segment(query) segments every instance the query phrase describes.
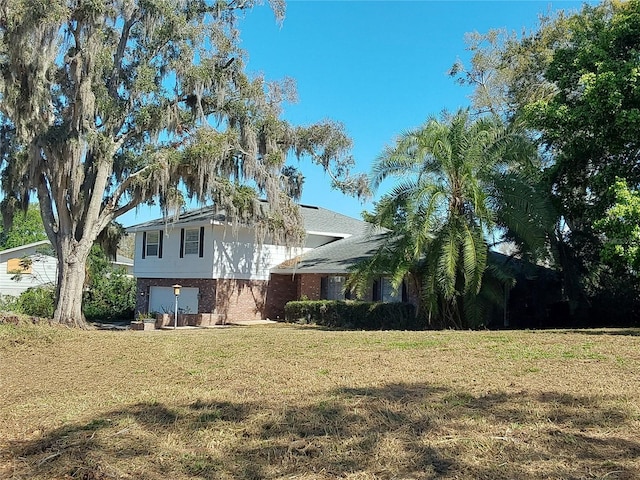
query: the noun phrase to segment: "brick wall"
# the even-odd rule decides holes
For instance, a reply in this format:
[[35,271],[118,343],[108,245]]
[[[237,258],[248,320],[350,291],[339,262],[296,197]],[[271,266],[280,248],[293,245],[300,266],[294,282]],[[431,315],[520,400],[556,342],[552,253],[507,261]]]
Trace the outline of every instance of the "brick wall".
[[[217,321],[228,322],[269,318],[274,320],[284,318],[284,308],[287,301],[298,300],[304,296],[310,300],[321,300],[321,279],[324,274],[299,274],[294,276],[290,274],[282,275],[272,274],[269,282],[265,281],[222,279],[159,279],[137,278],[137,298],[136,313],[148,312],[149,291],[151,286],[162,286],[169,287],[177,283],[185,287],[195,287],[199,289],[199,313],[214,313]],[[413,287],[413,282],[408,281],[408,301],[417,305],[417,293]]]
[[265,313],[266,317],[273,320],[284,319],[284,309],[287,302],[299,299],[298,293],[300,281],[300,276],[294,276],[290,274],[272,274],[267,288],[267,292]]
[[266,297],[268,282],[264,281],[246,280],[218,279],[216,298],[216,307],[214,313],[218,314],[224,321],[249,320],[265,318]]
[[170,287],[175,284],[179,284],[183,287],[193,287],[199,289],[198,307],[199,313],[211,313],[215,307],[216,289],[216,279],[198,279],[156,278],[137,278],[137,290],[136,313],[148,312],[150,287],[155,286]]
[[301,274],[300,277],[298,295],[298,299],[305,296],[309,300],[321,300],[321,278],[327,275],[319,274]]
[[[151,286],[171,286],[178,283],[184,287],[199,287],[199,313],[215,313],[217,320],[230,322],[240,320],[260,319],[267,318],[275,320],[284,318],[284,307],[288,301],[299,299],[300,284],[301,276],[288,275],[272,275],[270,282],[260,281],[212,279],[139,279],[136,312],[146,312],[148,308],[149,291]],[[320,275],[317,279],[319,299]]]
[[224,279],[187,279],[165,278],[161,279],[137,278],[137,298],[136,313],[148,312],[148,306],[150,287],[155,286],[169,287],[175,284],[179,284],[183,287],[194,287],[199,289],[198,313],[214,313],[217,319],[226,322],[266,318],[266,301],[268,282],[262,281]]

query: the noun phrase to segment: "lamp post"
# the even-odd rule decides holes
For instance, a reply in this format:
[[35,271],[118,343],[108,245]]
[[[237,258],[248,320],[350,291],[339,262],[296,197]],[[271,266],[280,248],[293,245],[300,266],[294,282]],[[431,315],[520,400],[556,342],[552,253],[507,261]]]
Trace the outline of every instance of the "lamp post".
[[173,287],[175,299],[174,312],[174,329],[178,328],[177,327],[178,309],[178,298],[180,294],[181,285],[177,284],[176,283]]

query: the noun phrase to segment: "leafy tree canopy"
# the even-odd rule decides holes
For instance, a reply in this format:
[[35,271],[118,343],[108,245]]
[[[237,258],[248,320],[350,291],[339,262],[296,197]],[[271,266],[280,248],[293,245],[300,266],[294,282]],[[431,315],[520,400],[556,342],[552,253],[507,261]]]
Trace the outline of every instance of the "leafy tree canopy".
[[611,284],[600,273],[606,273],[600,254],[604,237],[592,228],[615,204],[614,196],[609,194],[609,187],[622,178],[631,190],[637,190],[640,183],[640,84],[640,0],[621,1],[607,0],[596,6],[585,5],[578,13],[561,13],[554,17],[543,17],[537,30],[520,34],[494,31],[484,35],[471,35],[469,46],[473,53],[473,59],[469,67],[456,62],[451,72],[461,83],[475,85],[474,106],[478,111],[494,111],[511,121],[523,122],[538,140],[545,161],[544,180],[548,196],[553,199],[558,213],[557,229],[552,241],[557,262],[563,269],[564,287],[574,313],[586,315],[589,296],[599,294],[604,285]]
[[585,6],[580,14],[571,17],[566,22],[570,35],[567,43],[556,48],[552,60],[544,73],[546,79],[554,84],[558,91],[549,99],[540,99],[523,106],[522,110],[530,125],[541,132],[544,144],[555,153],[555,162],[549,173],[556,196],[560,201],[571,227],[579,230],[588,229],[593,221],[601,216],[609,206],[607,191],[618,176],[624,178],[633,186],[640,184],[640,82],[640,1],[634,0],[627,2],[606,2],[596,7]]
[[637,133],[640,127],[640,84],[637,79],[640,68],[640,1],[631,0],[627,2],[606,1],[596,6],[585,5],[579,13],[571,14],[561,13],[555,17],[542,16],[538,30],[520,35],[502,31],[491,31],[483,35],[476,33],[468,35],[468,44],[473,56],[469,67],[457,61],[450,72],[460,83],[476,86],[473,98],[474,106],[478,111],[494,111],[509,119],[524,120],[527,127],[536,132],[547,154],[549,191],[557,200],[562,214],[572,230],[589,229],[594,220],[601,217],[608,206],[607,190],[617,177],[626,178],[632,186],[640,183],[640,145]]
[[30,204],[26,212],[19,214],[14,218],[10,228],[4,228],[4,222],[0,225],[0,250],[8,249],[35,242],[48,239],[47,237],[38,206],[35,204]]
[[[25,207],[32,192],[37,194],[45,228],[60,261],[55,321],[84,326],[80,304],[86,259],[95,239],[114,219],[144,202],[158,201],[166,212],[177,211],[183,203],[183,193],[202,202],[212,201],[231,216],[259,212],[251,208],[258,196],[266,196],[271,208],[261,216],[261,222],[278,240],[295,242],[301,238],[300,218],[293,201],[299,195],[303,180],[295,168],[284,169],[288,154],[309,158],[329,172],[335,186],[351,193],[363,193],[366,184],[361,177],[351,177],[350,142],[339,124],[330,121],[303,127],[290,124],[280,118],[283,102],[295,98],[292,81],[273,82],[245,73],[245,54],[239,47],[238,18],[258,1],[214,0],[114,0],[5,0],[0,6],[0,164],[4,197],[1,208],[9,215],[19,207]],[[278,19],[285,17],[283,0],[270,0]]]
[[636,276],[640,275],[640,192],[630,190],[624,180],[619,179],[609,188],[615,199],[615,205],[608,209],[605,216],[594,224],[596,230],[602,233],[605,237],[604,245],[601,254],[604,261],[616,267],[629,270]]

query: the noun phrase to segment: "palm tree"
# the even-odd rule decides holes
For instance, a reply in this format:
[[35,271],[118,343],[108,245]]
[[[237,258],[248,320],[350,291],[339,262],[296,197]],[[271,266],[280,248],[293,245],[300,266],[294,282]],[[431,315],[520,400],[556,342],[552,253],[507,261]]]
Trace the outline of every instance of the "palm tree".
[[471,326],[482,320],[482,297],[498,296],[496,285],[508,283],[510,278],[488,263],[488,238],[502,227],[529,252],[542,248],[545,240],[545,227],[552,218],[546,213],[548,206],[537,194],[530,177],[539,172],[536,148],[523,133],[514,128],[507,128],[497,117],[486,117],[473,120],[465,109],[441,120],[432,118],[422,127],[404,134],[375,161],[370,185],[375,189],[385,180],[393,177],[399,181],[376,205],[375,211],[367,219],[373,223],[388,229],[386,243],[375,256],[360,264],[353,278],[353,285],[361,291],[373,275],[389,274],[395,286],[408,276],[413,279],[415,290],[420,293],[419,310],[432,326],[461,328]]

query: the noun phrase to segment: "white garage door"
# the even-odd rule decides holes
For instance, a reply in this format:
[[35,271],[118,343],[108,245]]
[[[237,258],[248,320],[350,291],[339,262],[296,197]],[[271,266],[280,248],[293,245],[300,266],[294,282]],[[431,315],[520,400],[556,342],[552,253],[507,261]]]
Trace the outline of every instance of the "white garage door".
[[[164,313],[174,313],[175,299],[173,287],[168,287],[152,286],[150,289],[149,308],[149,312]],[[180,295],[178,298],[178,305],[179,313],[198,313],[198,297],[199,289],[190,287],[182,287]]]

